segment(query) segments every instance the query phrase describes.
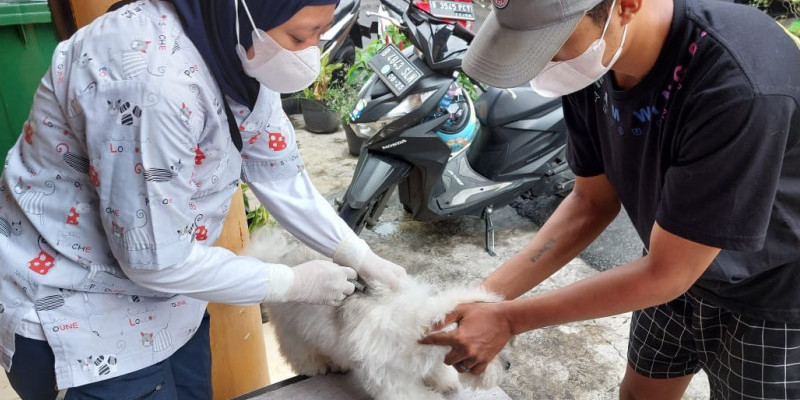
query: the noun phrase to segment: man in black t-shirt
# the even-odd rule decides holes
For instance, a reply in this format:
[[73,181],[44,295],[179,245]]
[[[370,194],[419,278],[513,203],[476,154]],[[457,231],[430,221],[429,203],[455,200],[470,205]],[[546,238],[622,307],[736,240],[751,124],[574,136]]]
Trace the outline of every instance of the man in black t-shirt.
[[[703,368],[709,377],[712,398],[800,398],[800,42],[773,20],[752,7],[711,0],[494,0],[494,8],[463,60],[465,73],[491,85],[507,88],[529,83],[539,94],[562,97],[568,132],[568,160],[577,177],[574,189],[529,244],[489,276],[482,285],[510,299],[498,304],[461,304],[444,323],[459,322],[458,330],[428,336],[421,342],[453,346],[445,361],[463,372],[480,373],[512,335],[547,326],[634,311],[631,324],[628,367],[619,392],[622,399],[680,398],[694,374]],[[558,290],[523,299],[517,299],[580,253],[616,216],[623,206],[647,249],[643,257]]]

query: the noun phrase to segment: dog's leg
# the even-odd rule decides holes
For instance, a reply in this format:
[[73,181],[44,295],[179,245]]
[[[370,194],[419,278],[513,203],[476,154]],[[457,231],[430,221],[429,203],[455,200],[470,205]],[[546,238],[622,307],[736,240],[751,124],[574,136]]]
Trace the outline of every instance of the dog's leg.
[[425,376],[423,381],[426,386],[442,393],[447,393],[457,391],[460,387],[458,374],[454,368],[442,363],[435,366],[427,376]]
[[330,369],[329,367],[332,363],[328,357],[309,347],[306,351],[291,354],[287,356],[287,360],[297,374],[308,376],[325,375]]

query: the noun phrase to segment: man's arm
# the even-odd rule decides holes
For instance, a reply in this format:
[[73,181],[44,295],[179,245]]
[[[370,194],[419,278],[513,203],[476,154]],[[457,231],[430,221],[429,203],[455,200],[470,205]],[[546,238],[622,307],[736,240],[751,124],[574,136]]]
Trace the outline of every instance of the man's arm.
[[531,241],[516,254],[505,262],[484,281],[483,285],[487,290],[503,295],[507,299],[513,299],[526,292],[547,278],[576,256],[585,248],[603,231],[619,212],[620,204],[617,194],[604,174],[588,178],[578,177],[573,190],[564,200]]
[[614,315],[665,303],[685,292],[702,274],[721,250],[694,242],[664,231],[656,222],[651,233],[650,253],[641,259],[603,272],[563,288],[528,298],[496,303],[477,303],[460,305],[446,318],[444,325],[454,322],[458,322],[459,328],[451,332],[433,334],[423,339],[420,343],[452,346],[452,350],[445,358],[446,364],[460,363],[475,374],[480,374],[512,336],[527,331],[553,325]]
[[652,229],[649,254],[631,263],[619,266],[558,290],[529,298],[505,303],[501,310],[509,321],[513,334],[552,325],[609,316],[662,304],[672,300],[687,291],[702,274],[718,254],[720,249],[693,242],[670,233],[663,229],[656,223]]

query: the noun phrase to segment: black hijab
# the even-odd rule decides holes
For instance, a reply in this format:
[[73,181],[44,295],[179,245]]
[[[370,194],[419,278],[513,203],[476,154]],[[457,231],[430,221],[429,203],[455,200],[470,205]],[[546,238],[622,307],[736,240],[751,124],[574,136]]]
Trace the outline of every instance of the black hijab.
[[[235,29],[235,0],[170,0],[174,5],[187,35],[198,50],[214,76],[223,93],[231,97],[235,101],[252,109],[257,99],[260,86],[257,80],[245,74],[235,48],[237,41]],[[284,23],[305,6],[316,5],[337,4],[338,0],[245,0],[258,29],[267,31]],[[252,26],[244,10],[244,6],[240,3],[239,12],[240,42],[246,50],[252,45]]]

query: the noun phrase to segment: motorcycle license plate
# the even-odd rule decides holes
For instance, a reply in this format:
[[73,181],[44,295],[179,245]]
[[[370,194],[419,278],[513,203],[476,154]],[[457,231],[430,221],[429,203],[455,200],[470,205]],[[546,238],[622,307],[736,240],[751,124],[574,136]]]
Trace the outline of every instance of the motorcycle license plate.
[[467,20],[471,21],[475,20],[475,16],[472,2],[464,2],[448,0],[429,0],[430,13],[436,17],[446,19]]
[[413,86],[422,76],[422,72],[415,66],[392,44],[388,44],[369,60],[369,65],[396,96],[400,96]]

